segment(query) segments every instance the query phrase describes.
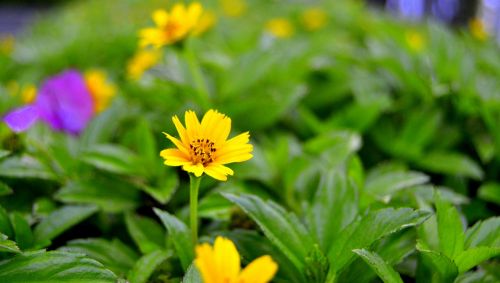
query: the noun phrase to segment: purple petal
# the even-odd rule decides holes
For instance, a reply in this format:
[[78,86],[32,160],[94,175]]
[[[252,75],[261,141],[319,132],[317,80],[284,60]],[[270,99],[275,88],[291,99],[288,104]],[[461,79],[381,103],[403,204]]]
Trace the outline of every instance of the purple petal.
[[41,119],[57,130],[61,130],[73,134],[79,134],[86,126],[94,114],[93,100],[86,86],[84,78],[78,71],[73,70],[69,70],[47,80],[42,86],[39,92],[35,103],[40,110]]
[[18,108],[8,113],[3,119],[10,129],[17,133],[22,132],[26,130],[32,126],[39,118],[39,113],[37,107],[33,105],[28,105],[23,107]]

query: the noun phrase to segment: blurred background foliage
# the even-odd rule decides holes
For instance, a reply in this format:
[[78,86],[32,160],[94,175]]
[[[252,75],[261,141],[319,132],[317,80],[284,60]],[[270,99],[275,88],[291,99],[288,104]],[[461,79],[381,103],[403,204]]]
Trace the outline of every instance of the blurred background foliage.
[[[235,176],[221,185],[205,177],[202,184],[200,207],[203,235],[226,233],[237,243],[247,263],[261,253],[271,253],[281,264],[276,282],[305,282],[306,274],[273,245],[273,237],[241,229],[258,230],[259,226],[235,206],[241,199],[219,193],[248,193],[272,200],[303,219],[314,218],[315,208],[337,214],[324,214],[321,219],[339,218],[332,235],[352,221],[374,210],[404,207],[429,211],[437,201],[445,212],[450,203],[458,207],[456,219],[477,230],[483,220],[498,215],[500,203],[500,80],[500,53],[493,34],[482,26],[463,24],[452,29],[432,19],[420,22],[394,17],[379,9],[371,9],[362,1],[292,1],[247,1],[243,9],[230,1],[203,1],[204,8],[216,16],[214,27],[186,42],[199,61],[203,79],[207,86],[210,106],[232,117],[234,132],[249,130],[255,147],[254,159],[235,167]],[[66,257],[65,252],[83,252],[120,277],[126,277],[133,282],[145,282],[149,276],[158,283],[181,277],[190,262],[170,254],[179,249],[174,237],[167,237],[152,208],[162,208],[184,221],[187,217],[188,194],[186,174],[163,165],[158,151],[171,146],[161,132],[174,133],[170,118],[191,108],[203,112],[188,57],[175,46],[166,48],[159,63],[137,80],[130,80],[126,67],[137,50],[137,30],[151,24],[150,15],[155,8],[165,8],[166,1],[89,0],[66,2],[47,11],[25,32],[16,37],[11,51],[0,52],[0,114],[21,104],[20,87],[28,85],[38,85],[46,78],[68,68],[105,70],[120,91],[111,106],[95,118],[79,138],[56,133],[41,124],[21,135],[13,134],[4,124],[0,125],[0,232],[17,242],[19,250],[58,249],[56,256]],[[427,283],[425,267],[416,269],[416,262],[433,262],[432,225],[446,225],[439,217],[421,230],[403,230],[381,240],[382,233],[360,249],[369,246],[407,278]],[[330,175],[339,174],[353,181],[354,193],[344,195],[346,203],[356,203],[350,212],[333,212],[320,205],[317,194]],[[345,257],[345,264],[332,262],[340,282],[370,282],[375,276],[361,260]],[[492,260],[470,273],[460,269],[463,282],[499,282],[498,261]],[[137,273],[141,256],[154,256],[157,263],[143,280]],[[309,8],[317,8],[326,14],[324,24],[316,28],[303,14]],[[269,19],[285,18],[289,26],[283,36],[269,27]],[[498,247],[498,218],[490,218],[489,226],[494,239],[489,245]],[[417,236],[423,242],[416,248],[431,260],[419,258],[414,246]],[[415,225],[423,221],[424,215],[413,218]],[[386,252],[404,247],[398,255]],[[433,187],[442,193],[433,198]],[[0,258],[10,258],[11,254],[0,253]],[[254,243],[261,245],[256,251],[251,248]],[[311,266],[321,266],[318,258]],[[484,281],[466,281],[481,277]]]

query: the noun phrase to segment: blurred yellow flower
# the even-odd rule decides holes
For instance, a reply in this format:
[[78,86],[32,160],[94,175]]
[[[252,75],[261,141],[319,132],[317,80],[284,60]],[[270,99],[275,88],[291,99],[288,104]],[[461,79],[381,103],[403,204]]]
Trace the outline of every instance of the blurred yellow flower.
[[8,35],[0,38],[0,53],[2,53],[6,55],[10,55],[13,51],[14,50],[15,40],[13,36],[12,35]]
[[129,61],[127,65],[127,74],[130,79],[136,80],[141,78],[145,71],[146,71],[152,67],[160,60],[161,56],[161,52],[157,50],[139,50]]
[[108,81],[106,75],[103,71],[99,70],[90,70],[85,73],[85,81],[91,95],[94,101],[94,108],[96,113],[103,111],[109,104],[111,99],[116,93],[116,86]]
[[294,33],[294,28],[290,21],[288,19],[282,18],[276,18],[271,20],[266,23],[266,30],[270,33],[276,37],[281,38],[286,38],[291,37]]
[[420,52],[424,49],[426,44],[424,36],[419,32],[415,31],[407,31],[405,35],[406,42],[408,46],[412,51],[416,52]]
[[193,31],[193,36],[197,36],[202,34],[214,26],[217,20],[217,19],[214,13],[210,11],[205,11],[201,16],[198,23],[194,28]]
[[472,35],[477,39],[481,41],[485,41],[488,37],[488,32],[487,32],[483,21],[477,18],[475,18],[469,21],[469,28],[471,32]]
[[301,21],[306,30],[312,31],[320,29],[326,25],[328,18],[328,16],[322,9],[318,8],[309,8],[304,11],[301,15]]
[[234,244],[231,240],[218,236],[215,241],[213,247],[206,243],[196,246],[196,258],[194,263],[200,272],[204,283],[266,283],[271,281],[277,271],[278,266],[269,255],[265,255],[258,258],[253,261],[245,268],[241,271],[240,260],[240,256]]
[[25,86],[24,86],[21,91],[21,97],[22,101],[26,104],[30,104],[30,103],[34,102],[35,99],[37,94],[37,89],[35,85],[30,84]]
[[231,119],[228,117],[214,110],[209,110],[204,116],[200,123],[194,111],[185,111],[185,129],[176,115],[172,119],[174,124],[179,134],[180,140],[164,132],[166,136],[177,148],[164,149],[159,154],[165,159],[164,164],[170,166],[182,166],[183,170],[193,173],[196,177],[200,177],[204,173],[218,180],[223,181],[227,181],[227,175],[233,175],[233,170],[223,165],[225,164],[246,161],[252,158],[252,154],[253,146],[248,143],[250,135],[246,132],[227,140],[231,129]]
[[193,2],[187,7],[183,4],[178,3],[174,5],[170,13],[164,10],[157,10],[151,15],[156,26],[155,28],[148,28],[142,29],[139,33],[140,40],[139,43],[141,47],[143,47],[151,45],[157,48],[161,47],[165,45],[172,44],[187,37],[197,24],[203,12],[201,4],[197,2]]
[[234,18],[242,16],[246,12],[248,7],[246,1],[244,0],[219,0],[219,2],[222,8],[223,14],[229,17],[234,17]]

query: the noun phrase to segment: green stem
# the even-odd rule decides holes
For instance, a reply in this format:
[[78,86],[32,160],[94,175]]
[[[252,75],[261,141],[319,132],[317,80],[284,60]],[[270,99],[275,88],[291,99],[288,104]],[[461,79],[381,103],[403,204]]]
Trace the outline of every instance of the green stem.
[[197,214],[198,210],[198,196],[199,188],[201,180],[201,177],[197,177],[191,174],[189,174],[190,178],[190,224],[191,234],[193,245],[195,247],[198,242],[198,218]]
[[191,48],[189,40],[184,46],[184,52],[188,65],[196,90],[197,99],[200,106],[206,110],[210,107],[210,94],[206,82],[204,78],[198,61]]

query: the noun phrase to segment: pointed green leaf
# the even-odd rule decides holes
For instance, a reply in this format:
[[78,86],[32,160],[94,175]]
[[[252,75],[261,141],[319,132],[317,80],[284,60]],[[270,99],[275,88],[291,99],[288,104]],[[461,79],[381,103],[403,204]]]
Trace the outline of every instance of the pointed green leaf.
[[3,196],[11,194],[13,192],[11,188],[9,186],[2,182],[0,182],[0,197]]
[[15,212],[10,215],[11,221],[15,236],[15,240],[20,248],[23,250],[28,249],[33,247],[34,240],[34,236],[32,232],[29,224],[25,218],[18,212]]
[[401,283],[403,282],[399,274],[382,258],[377,254],[373,252],[368,251],[364,249],[356,249],[352,251],[359,255],[377,274],[385,283]]
[[128,274],[128,279],[130,283],[143,283],[148,282],[149,277],[152,275],[156,268],[162,264],[166,260],[170,257],[169,253],[163,250],[157,250],[145,255],[138,260]]
[[496,256],[500,255],[500,247],[490,247],[480,246],[482,247],[477,247],[464,251],[460,254],[454,259],[455,263],[457,266],[460,273],[465,272],[474,267],[478,265],[484,261]]
[[482,185],[479,189],[479,197],[484,200],[495,203],[495,204],[500,205],[500,184],[498,183],[487,183]]
[[133,174],[144,175],[144,167],[140,163],[138,156],[128,149],[122,146],[109,144],[102,144],[98,145],[93,145],[90,147],[82,154],[81,159],[86,163],[102,170],[119,174]]
[[125,222],[130,235],[143,254],[148,254],[154,251],[163,249],[166,237],[165,232],[158,223],[149,218],[131,214],[132,213],[128,213],[125,217]]
[[182,283],[203,283],[203,281],[199,272],[197,268],[192,264],[191,264],[188,269],[182,281]]
[[18,157],[18,156],[11,157],[4,160],[0,161],[0,176],[8,177],[13,178],[34,178],[50,180],[55,180],[56,178],[52,171],[39,161],[33,157],[26,155]]
[[376,198],[385,202],[388,202],[393,194],[400,190],[414,186],[425,184],[429,181],[429,177],[422,173],[410,171],[408,172],[399,170],[395,171],[386,172],[382,174],[371,174],[367,177],[365,185],[364,191],[376,197]]
[[154,207],[154,211],[161,220],[164,225],[167,229],[169,238],[172,242],[180,259],[182,266],[186,271],[189,266],[194,258],[194,248],[190,236],[190,231],[188,227],[181,221],[174,216],[168,213]]
[[295,214],[288,212],[282,207],[271,201],[266,202],[256,196],[244,194],[238,196],[227,193],[222,193],[225,197],[237,205],[249,215],[261,228],[268,239],[280,249],[299,270],[303,271],[305,267],[305,259],[309,251],[313,250],[313,240],[304,226],[299,220]]
[[435,251],[429,250],[424,244],[419,242],[416,247],[416,248],[420,253],[424,262],[430,265],[432,270],[433,282],[452,283],[458,275],[458,269],[454,262],[445,255]]
[[474,247],[483,246],[500,247],[500,217],[493,217],[482,221],[477,222],[472,228],[468,229],[466,233],[465,246],[466,250]]
[[445,174],[450,175],[455,175],[467,177],[479,180],[483,178],[484,173],[480,166],[473,160],[467,156],[463,154],[454,152],[434,152],[424,156],[417,161],[417,164],[423,168],[432,172]]
[[439,191],[435,191],[435,199],[437,219],[437,223],[440,251],[449,258],[453,259],[456,256],[463,251],[464,241],[464,229],[458,212],[454,206],[442,200]]
[[0,234],[0,252],[19,253],[21,252],[19,248],[16,243],[16,242],[10,240],[9,241],[7,236],[1,233]]

